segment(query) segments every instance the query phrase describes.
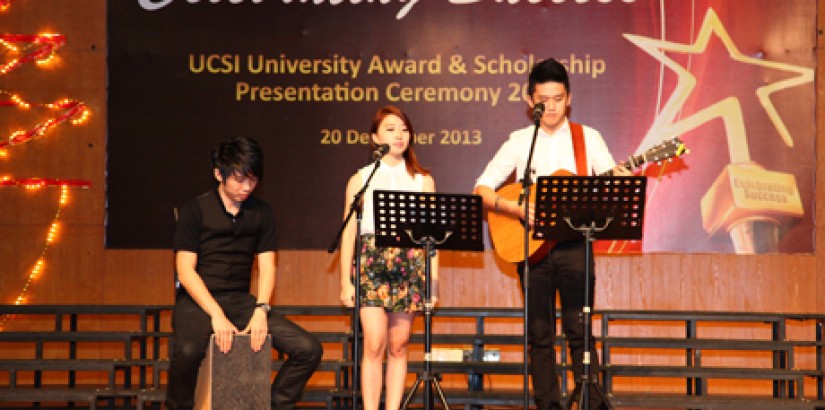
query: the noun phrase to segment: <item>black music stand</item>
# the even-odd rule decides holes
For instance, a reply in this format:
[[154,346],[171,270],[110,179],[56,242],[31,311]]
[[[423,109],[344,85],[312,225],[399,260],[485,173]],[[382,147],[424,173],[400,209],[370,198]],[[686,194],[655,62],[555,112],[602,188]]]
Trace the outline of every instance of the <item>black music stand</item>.
[[482,204],[481,197],[476,195],[374,190],[375,240],[376,246],[388,247],[425,248],[424,343],[424,370],[418,376],[412,388],[401,404],[401,409],[407,408],[421,383],[424,382],[423,403],[426,410],[434,409],[434,387],[445,410],[450,410],[439,381],[440,375],[432,373],[431,360],[431,330],[433,305],[431,299],[431,259],[437,249],[468,250],[483,251],[482,214]]
[[[643,232],[643,222],[647,179],[643,177],[607,177],[552,176],[539,178],[537,187],[534,238],[560,241],[580,240],[583,235],[586,243],[585,257],[589,258],[592,253],[592,241],[596,239],[641,239]],[[584,304],[583,309],[584,344],[583,373],[567,404],[567,410],[572,409],[572,402],[578,402],[580,410],[589,410],[589,402],[590,374],[590,347],[591,321],[590,290],[591,264],[586,259],[585,266]],[[614,409],[597,383],[594,387],[608,409]]]

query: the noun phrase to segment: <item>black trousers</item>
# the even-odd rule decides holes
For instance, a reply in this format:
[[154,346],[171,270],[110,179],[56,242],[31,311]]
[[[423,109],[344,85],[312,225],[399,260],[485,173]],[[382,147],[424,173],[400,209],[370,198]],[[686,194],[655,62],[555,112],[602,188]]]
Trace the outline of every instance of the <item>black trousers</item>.
[[[575,380],[579,383],[583,370],[584,342],[583,313],[585,285],[585,262],[591,263],[590,296],[588,305],[592,307],[595,279],[593,273],[593,255],[585,255],[585,242],[579,242],[562,242],[556,245],[543,260],[530,266],[529,276],[528,325],[528,340],[530,348],[531,374],[535,400],[538,410],[550,410],[561,409],[560,403],[561,393],[559,379],[557,375],[555,347],[556,325],[556,291],[560,296],[562,331],[567,337]],[[597,383],[599,371],[599,361],[591,334],[590,356],[591,360],[590,368],[591,380]],[[600,409],[603,403],[595,389],[591,388],[589,392],[589,409],[593,410]],[[519,265],[519,272],[523,284],[523,265]]]
[[[194,395],[200,363],[205,356],[210,336],[213,332],[210,318],[189,295],[181,290],[177,296],[172,319],[173,334],[168,383],[166,405],[169,410],[192,409],[194,405]],[[323,351],[321,344],[314,336],[283,316],[273,311],[269,315],[269,331],[273,347],[289,357],[278,372],[272,384],[271,409],[294,409],[302,394],[305,385],[316,369],[321,359]],[[224,311],[228,319],[240,330],[245,328],[254,312],[256,300],[253,295],[243,292],[218,293],[213,295]]]

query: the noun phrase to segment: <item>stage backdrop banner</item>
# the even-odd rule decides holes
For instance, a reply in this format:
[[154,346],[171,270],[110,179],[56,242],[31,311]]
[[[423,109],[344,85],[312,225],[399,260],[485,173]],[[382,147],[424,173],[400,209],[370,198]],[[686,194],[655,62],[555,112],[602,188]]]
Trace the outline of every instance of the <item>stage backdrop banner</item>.
[[643,169],[649,178],[643,240],[600,243],[601,252],[636,252],[811,253],[814,248],[815,99],[814,85],[816,22],[815,2],[804,0],[695,1],[657,0],[569,1],[508,1],[486,0],[286,1],[108,0],[108,166],[106,242],[109,248],[171,248],[175,206],[214,187],[209,153],[216,144],[232,136],[252,136],[262,143],[266,159],[265,174],[256,194],[274,205],[282,249],[325,249],[331,242],[343,216],[345,183],[356,169],[368,163],[368,127],[377,108],[392,103],[409,114],[414,126],[414,143],[422,164],[433,172],[439,192],[469,193],[486,164],[513,130],[531,125],[524,97],[529,70],[536,61],[555,56],[571,73],[572,105],[570,119],[599,129],[618,162],[677,136],[690,151],[672,162]]

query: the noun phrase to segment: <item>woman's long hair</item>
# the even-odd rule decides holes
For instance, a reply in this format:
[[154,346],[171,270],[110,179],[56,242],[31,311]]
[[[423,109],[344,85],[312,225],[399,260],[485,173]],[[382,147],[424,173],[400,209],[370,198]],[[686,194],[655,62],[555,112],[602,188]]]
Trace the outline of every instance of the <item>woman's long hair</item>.
[[[414,133],[412,125],[407,115],[397,107],[391,105],[387,105],[379,109],[374,116],[370,130],[370,135],[378,133],[378,129],[384,118],[390,115],[395,115],[400,118],[407,128],[410,134],[409,144],[403,155],[408,173],[412,176],[416,174],[430,175],[429,170],[422,167],[418,161],[413,147],[414,137]],[[369,153],[374,152],[378,147],[374,140],[370,137]]]

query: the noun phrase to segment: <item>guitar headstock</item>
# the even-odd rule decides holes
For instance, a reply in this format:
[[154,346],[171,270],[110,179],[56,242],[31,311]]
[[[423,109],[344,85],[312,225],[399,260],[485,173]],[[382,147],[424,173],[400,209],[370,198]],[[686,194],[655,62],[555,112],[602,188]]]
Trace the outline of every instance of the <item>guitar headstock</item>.
[[[678,157],[688,153],[688,149],[682,141],[677,137],[666,140],[650,148],[642,154],[629,157],[627,161],[621,163],[620,165],[626,169],[631,171],[636,169],[647,163],[656,163]],[[612,169],[601,175],[613,175]]]
[[660,162],[669,159],[682,156],[688,152],[688,150],[684,143],[677,137],[673,138],[662,142],[652,147],[642,154],[645,162]]

